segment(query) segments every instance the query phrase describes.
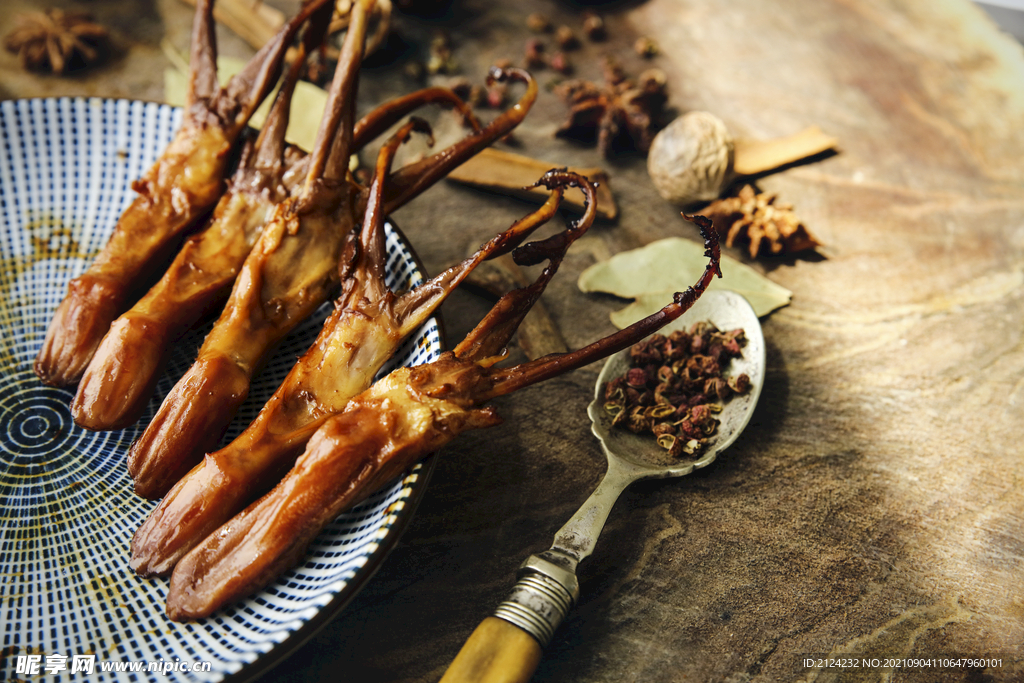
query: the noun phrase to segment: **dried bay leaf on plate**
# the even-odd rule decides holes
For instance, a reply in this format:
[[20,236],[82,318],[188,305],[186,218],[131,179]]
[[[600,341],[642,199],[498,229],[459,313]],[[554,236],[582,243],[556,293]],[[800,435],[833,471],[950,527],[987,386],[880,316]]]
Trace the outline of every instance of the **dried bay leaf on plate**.
[[[607,260],[590,266],[579,276],[578,285],[582,292],[600,292],[636,300],[632,304],[611,315],[612,323],[622,328],[657,310],[671,301],[672,293],[684,290],[700,277],[707,263],[703,244],[680,238],[666,238],[634,250],[620,253]],[[741,262],[723,254],[721,260],[722,278],[713,279],[711,288],[729,289],[743,295],[750,303],[759,317],[790,303],[792,293]]]

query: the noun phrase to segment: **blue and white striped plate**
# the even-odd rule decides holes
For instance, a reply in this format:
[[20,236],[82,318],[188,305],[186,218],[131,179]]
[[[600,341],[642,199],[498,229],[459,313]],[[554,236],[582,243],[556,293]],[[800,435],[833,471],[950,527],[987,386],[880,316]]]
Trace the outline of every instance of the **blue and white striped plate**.
[[[74,426],[68,411],[73,392],[41,385],[31,369],[52,313],[64,295],[68,281],[86,269],[133,196],[129,184],[155,161],[181,122],[181,109],[143,102],[64,98],[0,102],[0,327],[0,679],[32,677],[15,669],[30,666],[30,654],[67,676],[75,656],[94,656],[97,680],[150,680],[159,673],[100,672],[101,663],[155,662],[177,667],[173,677],[207,681],[248,678],[266,671],[342,608],[376,569],[399,536],[425,488],[431,464],[422,464],[339,519],[314,542],[305,562],[254,597],[198,623],[178,624],[164,616],[167,581],[138,579],[128,566],[131,536],[155,504],[134,496],[125,464],[126,453],[177,378],[188,368],[206,330],[197,331],[177,346],[168,371],[140,424],[121,431],[92,433]],[[252,386],[251,394],[226,439],[235,436],[253,417],[315,337],[327,312],[327,307],[290,336]],[[388,229],[388,285],[404,288],[422,278],[414,255],[397,230]],[[434,319],[401,348],[394,363],[416,364],[436,359],[443,347],[438,323]],[[209,671],[183,673],[184,663],[209,662]]]

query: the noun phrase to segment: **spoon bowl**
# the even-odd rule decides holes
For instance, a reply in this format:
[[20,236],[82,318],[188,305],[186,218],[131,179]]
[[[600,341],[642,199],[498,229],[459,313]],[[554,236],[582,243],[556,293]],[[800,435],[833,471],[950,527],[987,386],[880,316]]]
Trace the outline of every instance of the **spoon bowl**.
[[717,431],[708,437],[702,451],[693,458],[675,460],[648,434],[640,435],[612,426],[612,417],[604,408],[603,388],[608,381],[625,373],[630,367],[629,348],[608,358],[598,378],[594,399],[588,407],[593,432],[601,442],[609,467],[597,488],[564,527],[556,533],[552,548],[530,557],[519,567],[518,580],[508,598],[473,632],[440,683],[490,682],[523,683],[530,678],[547,644],[580,595],[576,569],[580,561],[591,554],[614,503],[625,488],[635,481],[683,476],[712,463],[723,450],[735,442],[752,417],[765,379],[766,351],[760,323],[749,303],[741,295],[725,290],[706,291],[686,313],[660,331],[664,334],[707,320],[721,330],[743,329],[746,338],[741,357],[732,359],[724,372],[727,377],[746,373],[752,382],[747,392],[734,395],[722,405]]
[[600,441],[607,458],[627,462],[645,472],[644,478],[654,478],[683,476],[712,463],[720,453],[734,443],[750,420],[759,398],[764,381],[766,364],[766,351],[764,337],[756,314],[743,296],[728,290],[709,290],[686,313],[661,330],[666,336],[673,331],[687,329],[697,322],[709,321],[721,330],[743,329],[747,340],[741,356],[730,361],[724,374],[728,377],[746,373],[752,382],[746,393],[733,395],[723,406],[722,412],[717,417],[720,424],[715,433],[709,436],[699,458],[684,460],[673,459],[649,434],[643,435],[612,427],[612,416],[604,409],[603,387],[609,381],[624,374],[630,367],[630,355],[628,349],[609,357],[597,379],[594,400],[588,405],[588,414],[592,421],[592,431]]

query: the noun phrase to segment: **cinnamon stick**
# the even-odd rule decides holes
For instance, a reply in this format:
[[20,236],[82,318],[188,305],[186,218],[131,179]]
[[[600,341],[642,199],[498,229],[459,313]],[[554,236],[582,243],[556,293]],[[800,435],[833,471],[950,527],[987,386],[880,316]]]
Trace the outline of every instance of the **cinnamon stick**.
[[764,141],[744,140],[736,140],[734,144],[734,153],[733,172],[738,176],[754,176],[807,158],[834,148],[839,144],[837,139],[827,135],[815,125],[793,135]]
[[[214,16],[217,21],[223,24],[245,40],[249,45],[258,50],[264,46],[278,31],[285,21],[285,15],[280,11],[258,0],[218,0],[214,7]],[[181,0],[187,4],[195,6],[197,0]]]
[[[547,199],[549,192],[543,188],[524,189],[535,183],[545,173],[560,164],[540,160],[491,148],[487,148],[449,174],[447,179],[483,189],[543,202]],[[617,207],[611,191],[607,173],[599,168],[583,168],[571,167],[567,170],[586,176],[590,180],[597,183],[597,214],[603,218],[613,221],[617,216]],[[564,204],[582,210],[584,203],[584,195],[579,189],[571,188],[565,192]]]

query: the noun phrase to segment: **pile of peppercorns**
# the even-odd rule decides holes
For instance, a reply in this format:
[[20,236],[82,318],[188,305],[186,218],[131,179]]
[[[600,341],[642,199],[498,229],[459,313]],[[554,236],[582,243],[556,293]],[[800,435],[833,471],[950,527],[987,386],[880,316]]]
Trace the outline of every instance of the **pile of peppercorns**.
[[713,416],[722,410],[721,404],[732,396],[750,390],[750,378],[745,374],[727,377],[721,372],[732,358],[741,357],[746,338],[742,329],[721,331],[709,321],[695,323],[688,331],[678,330],[667,335],[656,334],[630,348],[631,367],[624,375],[607,382],[604,388],[605,408],[613,417],[612,425],[640,434],[651,433],[673,458],[696,454],[703,449],[709,436],[714,434],[720,422]]

